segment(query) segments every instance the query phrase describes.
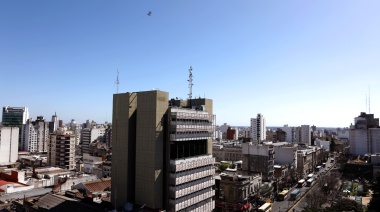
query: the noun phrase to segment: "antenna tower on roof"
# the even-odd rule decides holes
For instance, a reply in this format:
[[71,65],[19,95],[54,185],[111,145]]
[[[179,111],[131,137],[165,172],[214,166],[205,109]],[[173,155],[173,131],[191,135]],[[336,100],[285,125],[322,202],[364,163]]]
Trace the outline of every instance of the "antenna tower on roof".
[[190,66],[189,71],[189,80],[188,78],[189,86],[188,84],[189,90],[189,95],[188,93],[189,99],[192,99],[192,90],[193,82],[192,84],[193,80],[192,67],[193,66]]
[[371,114],[370,109],[370,85],[369,87],[369,97],[368,102],[369,110],[369,114]]
[[116,93],[118,93],[119,81],[119,72],[117,69],[117,78],[115,82],[116,86]]

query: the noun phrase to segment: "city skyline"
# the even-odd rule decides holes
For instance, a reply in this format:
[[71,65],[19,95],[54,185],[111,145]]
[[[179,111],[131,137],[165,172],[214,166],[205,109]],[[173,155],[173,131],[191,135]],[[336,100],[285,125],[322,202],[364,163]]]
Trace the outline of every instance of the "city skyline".
[[234,2],[228,1],[183,1],[179,2],[161,1],[116,1],[112,2],[94,1],[67,1],[63,2],[39,1],[6,1],[1,3],[0,14],[0,63],[1,76],[0,81],[4,91],[0,93],[0,106],[29,107],[30,119],[42,115],[48,121],[55,112],[66,123],[73,119],[82,124],[88,119],[100,123],[112,120],[112,98],[117,89],[115,82],[119,71],[119,93],[134,91],[146,91],[154,89],[170,92],[170,98],[187,98],[189,91],[188,84],[189,66],[193,67],[193,97],[212,98],[217,125],[226,123],[232,126],[249,126],[250,120],[260,113],[266,118],[267,126],[299,126],[305,124],[320,127],[348,127],[361,112],[369,112],[378,117],[380,101],[377,96],[380,90],[377,80],[380,74],[376,69],[380,64],[377,56],[380,52],[380,15],[377,11],[380,5],[379,1],[288,1],[284,2],[270,1],[261,2],[247,1]]

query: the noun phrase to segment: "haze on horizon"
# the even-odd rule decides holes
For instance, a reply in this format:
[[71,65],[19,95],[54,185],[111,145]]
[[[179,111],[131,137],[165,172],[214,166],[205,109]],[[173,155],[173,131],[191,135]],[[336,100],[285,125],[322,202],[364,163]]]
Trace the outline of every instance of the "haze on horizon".
[[[157,89],[169,92],[170,96],[186,99],[188,92],[188,68],[192,65],[194,78],[193,96],[213,99],[217,125],[226,123],[232,126],[249,126],[250,119],[261,113],[266,118],[267,126],[298,126],[304,124],[326,127],[348,127],[361,112],[369,112],[369,94],[372,114],[379,118],[380,64],[380,24],[379,1],[338,0],[304,1],[300,0],[278,1],[256,1],[244,0],[236,2],[224,0],[194,1],[128,1],[118,0],[110,2],[95,0],[73,1],[22,0],[18,1],[1,1],[0,6],[0,84],[4,90],[0,94],[0,106],[24,106],[29,108],[31,119],[41,115],[48,119],[55,113],[67,124],[72,118],[82,123],[89,119],[101,123],[105,121],[112,122],[112,96],[116,91],[115,78],[119,70],[119,92],[143,91]],[[146,15],[151,10],[151,16]]]

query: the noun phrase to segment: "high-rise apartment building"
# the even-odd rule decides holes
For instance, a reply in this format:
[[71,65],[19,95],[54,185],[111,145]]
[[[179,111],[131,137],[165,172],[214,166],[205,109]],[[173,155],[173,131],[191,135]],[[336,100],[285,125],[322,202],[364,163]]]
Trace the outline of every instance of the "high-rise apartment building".
[[36,121],[31,120],[33,119],[28,119],[27,123],[22,125],[21,140],[21,145],[20,149],[23,150],[31,152],[47,152],[47,145],[49,138],[49,122],[45,121],[45,120],[42,116],[38,116]]
[[287,124],[282,127],[281,128],[282,131],[286,132],[286,137],[285,141],[291,143],[297,142],[296,141],[296,127],[289,127]]
[[56,113],[52,116],[52,119],[50,123],[49,121],[49,133],[55,133],[56,129],[57,130],[59,126],[59,121],[57,116]]
[[87,128],[83,128],[81,134],[81,147],[82,153],[90,153],[90,145],[93,141],[98,140],[102,142],[104,142],[104,136],[106,129],[106,125],[100,124],[94,124],[96,125],[92,125]]
[[256,144],[257,144],[266,139],[266,124],[264,116],[262,114],[258,113],[256,118],[251,118],[251,130],[252,142]]
[[6,165],[10,163],[15,163],[18,158],[18,144],[19,128],[17,127],[0,127],[0,165]]
[[308,145],[311,146],[311,140],[310,125],[301,125],[300,130],[301,135],[300,138],[301,138],[300,143],[303,143]]
[[350,154],[357,155],[363,155],[368,153],[372,154],[380,152],[380,131],[379,120],[378,118],[374,118],[374,114],[367,114],[363,111],[359,116],[354,118],[354,124],[350,126],[349,138],[350,148]]
[[212,100],[208,99],[174,100],[169,100],[169,93],[162,91],[152,91],[114,94],[113,101],[113,113],[112,140],[113,140],[111,201],[117,208],[122,207],[128,202],[134,202],[138,205],[151,209],[173,211],[211,211],[214,207],[214,191],[211,187],[215,184],[212,176],[215,172],[213,168],[212,145],[211,139],[215,130],[215,117],[212,113]]
[[47,163],[51,166],[56,166],[70,170],[75,170],[76,166],[75,161],[75,135],[71,133],[71,131],[66,132],[62,130],[58,129],[55,133],[51,134],[50,133],[50,137],[48,147]]

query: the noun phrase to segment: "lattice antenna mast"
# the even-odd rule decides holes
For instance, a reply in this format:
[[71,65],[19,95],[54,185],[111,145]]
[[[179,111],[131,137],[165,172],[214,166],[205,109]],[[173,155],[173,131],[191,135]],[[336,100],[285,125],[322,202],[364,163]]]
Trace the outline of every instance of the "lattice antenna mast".
[[120,83],[119,80],[119,72],[117,69],[117,77],[115,82],[116,86],[116,93],[118,93],[119,83]]
[[188,96],[189,94],[189,99],[192,99],[192,93],[193,79],[192,68],[190,65],[189,72],[189,80],[188,78],[189,86],[188,84],[189,89],[189,93]]

